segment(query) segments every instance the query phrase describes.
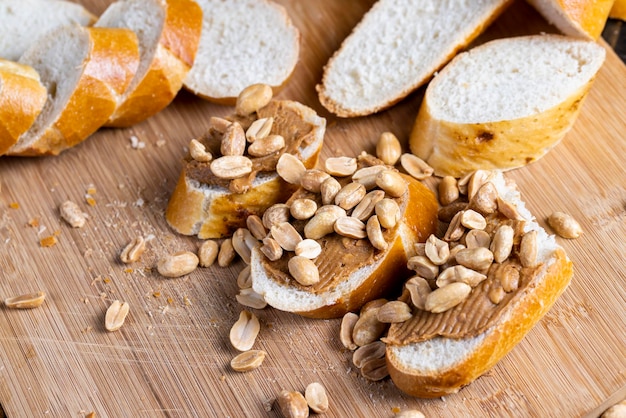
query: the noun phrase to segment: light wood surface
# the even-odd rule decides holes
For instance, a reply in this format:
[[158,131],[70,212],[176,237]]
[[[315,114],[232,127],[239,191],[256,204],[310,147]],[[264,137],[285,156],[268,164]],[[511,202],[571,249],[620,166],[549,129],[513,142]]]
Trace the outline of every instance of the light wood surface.
[[[0,298],[43,289],[48,295],[43,307],[26,311],[0,309],[0,403],[8,417],[81,417],[94,410],[97,417],[280,416],[275,408],[267,413],[266,407],[281,389],[304,390],[308,382],[319,381],[327,388],[330,399],[329,417],[387,417],[397,410],[419,409],[429,417],[466,416],[564,417],[597,416],[610,405],[626,396],[626,207],[626,66],[610,51],[573,130],[549,155],[531,166],[511,172],[529,206],[544,227],[547,215],[556,210],[568,211],[581,222],[586,234],[574,241],[560,240],[576,266],[572,284],[544,319],[492,371],[455,395],[435,400],[414,399],[400,393],[389,380],[372,384],[359,377],[338,338],[339,320],[310,320],[268,309],[256,312],[263,326],[255,346],[269,354],[261,368],[242,375],[229,370],[229,360],[238,353],[229,345],[228,334],[242,307],[235,302],[236,278],[241,262],[227,268],[200,269],[181,279],[162,279],[154,269],[158,257],[177,250],[197,250],[199,240],[174,234],[164,221],[164,210],[177,178],[187,142],[207,129],[209,116],[231,114],[232,108],[214,105],[182,91],[171,106],[145,122],[128,129],[102,129],[84,143],[58,157],[32,159],[0,158]],[[390,110],[371,117],[348,120],[333,118],[320,106],[314,90],[325,62],[374,1],[282,0],[302,32],[302,55],[293,78],[278,97],[299,100],[329,119],[323,156],[372,152],[379,133],[392,130],[405,144],[423,93],[423,88]],[[553,30],[523,2],[518,1],[479,40]],[[105,308],[115,299],[127,300],[132,308],[123,328],[113,334],[103,330]],[[118,261],[119,250],[136,235],[151,236],[146,255],[130,269]],[[59,219],[58,206],[66,200],[76,201],[89,216],[86,227],[73,229]],[[97,15],[107,7],[107,0],[82,0]],[[40,238],[57,233],[57,245],[42,249]],[[132,135],[146,146],[142,149],[131,148]],[[95,206],[87,205],[85,194],[92,188]]]

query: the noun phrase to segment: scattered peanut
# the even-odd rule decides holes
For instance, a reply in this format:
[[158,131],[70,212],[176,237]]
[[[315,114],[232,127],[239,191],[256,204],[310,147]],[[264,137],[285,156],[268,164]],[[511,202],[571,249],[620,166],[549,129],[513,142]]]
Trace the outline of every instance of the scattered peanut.
[[556,234],[563,238],[570,239],[574,239],[580,237],[583,232],[582,228],[578,222],[570,215],[566,213],[557,211],[552,213],[548,218],[548,223],[553,230],[554,230]]
[[38,307],[42,305],[45,299],[46,294],[42,291],[37,291],[39,292],[25,294],[13,297],[7,298],[3,301],[6,307],[12,309],[30,309]]
[[109,307],[106,312],[105,319],[105,326],[106,330],[111,332],[119,330],[122,327],[129,312],[129,304],[126,302],[121,302],[115,299]]
[[199,263],[199,259],[197,255],[188,251],[181,251],[165,257],[158,261],[157,266],[157,270],[161,276],[172,278],[176,278],[193,272],[197,267]]

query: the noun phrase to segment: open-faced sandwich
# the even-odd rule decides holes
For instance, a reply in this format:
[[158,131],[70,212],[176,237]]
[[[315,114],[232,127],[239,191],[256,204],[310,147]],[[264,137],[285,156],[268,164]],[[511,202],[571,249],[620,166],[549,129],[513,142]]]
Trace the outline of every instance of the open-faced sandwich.
[[263,215],[263,225],[269,232],[262,245],[253,249],[250,266],[253,289],[270,305],[278,309],[316,318],[333,318],[358,309],[368,301],[388,294],[408,276],[407,261],[413,254],[415,243],[422,242],[435,231],[436,224],[437,202],[433,192],[417,180],[398,171],[375,157],[364,154],[357,158],[343,157],[327,158],[324,169],[306,170],[287,154],[278,161],[278,174],[287,181],[300,187],[286,203],[271,206]]
[[298,187],[283,180],[276,172],[279,159],[286,154],[300,162],[307,169],[315,166],[323,143],[326,121],[309,108],[295,101],[283,100],[272,100],[272,88],[267,85],[257,84],[244,89],[238,99],[234,115],[226,119],[213,117],[207,133],[201,138],[192,140],[189,146],[189,154],[185,160],[179,180],[167,206],[166,219],[172,228],[185,235],[196,235],[201,239],[229,237],[237,229],[245,226],[247,217],[252,214],[260,215],[273,204],[286,201]]

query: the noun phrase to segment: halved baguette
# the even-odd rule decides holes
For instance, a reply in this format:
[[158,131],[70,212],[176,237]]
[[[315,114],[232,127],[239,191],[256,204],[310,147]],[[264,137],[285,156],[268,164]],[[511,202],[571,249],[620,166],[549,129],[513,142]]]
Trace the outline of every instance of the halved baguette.
[[44,0],[3,0],[0,4],[0,57],[8,60],[17,61],[30,46],[36,43],[39,38],[60,27],[73,24],[84,26],[90,26],[97,18],[81,5],[68,1]]
[[350,117],[368,115],[388,108],[428,81],[432,75],[484,30],[511,2],[506,0],[446,1],[431,0],[418,2],[403,0],[379,0],[344,41],[325,66],[322,81],[317,87],[320,101],[325,108],[340,117]]
[[184,82],[186,88],[200,97],[223,104],[233,104],[241,91],[248,86],[259,83],[270,85],[276,93],[286,82],[294,70],[298,60],[300,35],[283,6],[267,0],[197,0],[203,11],[202,34],[195,63]]
[[555,26],[564,34],[569,36],[587,38],[585,39],[597,40],[601,35],[614,2],[614,0],[579,0],[575,1],[561,0],[527,0],[536,10],[540,12],[547,21]]
[[122,102],[107,122],[105,126],[126,127],[135,124],[155,114],[167,106],[171,102],[182,87],[182,83],[194,61],[200,37],[202,21],[202,10],[194,0],[120,0],[111,4],[95,23],[95,27],[127,28],[135,32],[139,41],[140,64],[128,88],[122,98]]
[[[515,346],[548,311],[568,285],[573,274],[572,263],[552,236],[539,226],[524,204],[515,186],[508,182],[500,172],[494,172],[486,180],[495,186],[499,198],[497,215],[489,218],[487,230],[493,231],[500,225],[509,224],[516,230],[512,253],[506,260],[492,264],[486,279],[475,286],[465,300],[448,310],[440,313],[429,312],[414,307],[412,318],[405,322],[392,324],[387,336],[383,340],[386,344],[386,361],[391,378],[398,388],[413,396],[429,398],[452,394],[473,381],[490,369]],[[503,292],[499,301],[489,292],[500,287],[506,287],[504,276],[499,276],[498,269],[504,264],[520,270],[519,283]],[[531,264],[522,260],[523,256],[520,241],[531,231],[536,231],[537,253]],[[447,265],[454,265],[453,260],[449,260]]]
[[[408,275],[407,260],[414,252],[414,244],[425,240],[436,228],[437,201],[433,193],[424,185],[410,176],[400,174],[400,179],[407,184],[406,193],[395,199],[399,207],[399,220],[395,226],[381,230],[387,246],[383,249],[376,249],[368,238],[356,239],[333,232],[320,238],[307,234],[306,225],[309,221],[290,221],[303,238],[315,239],[321,245],[321,253],[312,260],[319,271],[320,281],[309,286],[301,284],[294,278],[287,263],[296,255],[293,251],[283,251],[281,259],[273,261],[267,258],[259,247],[253,248],[250,264],[250,271],[253,289],[271,306],[277,309],[313,318],[335,318],[359,309],[369,301],[391,294]],[[296,199],[315,199],[322,211],[322,201],[318,194],[308,192],[303,187],[286,203],[291,206]],[[349,177],[341,182],[345,185],[352,183]],[[348,216],[354,213],[349,209]],[[382,193],[389,199],[389,194]]]
[[[197,235],[200,239],[229,237],[239,227],[245,227],[247,217],[252,214],[262,215],[266,208],[277,202],[284,202],[297,188],[285,182],[276,174],[276,161],[283,152],[291,153],[300,159],[306,168],[311,168],[316,165],[323,142],[326,124],[326,120],[320,117],[311,109],[295,101],[273,101],[256,112],[254,117],[262,118],[273,117],[274,121],[271,133],[284,136],[287,146],[265,158],[258,159],[251,174],[242,179],[247,181],[252,180],[245,190],[231,190],[232,182],[220,181],[211,171],[209,162],[199,162],[190,157],[184,162],[178,182],[170,198],[166,212],[167,223],[177,232],[186,235]],[[212,158],[217,158],[220,146],[221,132],[211,129],[207,135],[201,142],[214,154]],[[269,167],[260,168],[264,161],[270,162]]]
[[18,142],[9,150],[8,154],[29,156],[44,155],[56,155],[63,151],[80,143],[104,124],[117,108],[121,96],[129,84],[137,68],[139,58],[136,34],[127,29],[87,28],[76,25],[60,28],[41,39],[22,56],[19,63],[32,66],[39,74],[48,91],[48,100],[31,128],[19,138]]
[[41,111],[47,98],[47,90],[41,83],[38,73],[31,67],[13,62],[0,59],[0,156],[8,151],[17,141],[20,136],[30,128]]
[[523,166],[539,159],[558,143],[574,124],[597,72],[603,64],[606,50],[594,42],[555,35],[536,35],[495,40],[458,55],[434,79],[428,86],[409,140],[410,150],[433,167],[437,176],[450,175],[458,177],[478,169],[510,169]]

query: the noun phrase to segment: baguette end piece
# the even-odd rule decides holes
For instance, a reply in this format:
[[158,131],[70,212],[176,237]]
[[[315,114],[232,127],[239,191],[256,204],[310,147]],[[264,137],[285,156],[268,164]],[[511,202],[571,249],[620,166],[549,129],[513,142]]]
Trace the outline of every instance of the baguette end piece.
[[593,42],[557,35],[536,35],[495,40],[458,55],[435,78],[428,86],[409,139],[410,151],[425,160],[439,176],[450,175],[459,177],[479,169],[492,169],[507,170],[524,166],[538,160],[559,143],[574,124],[605,56],[605,49]]

